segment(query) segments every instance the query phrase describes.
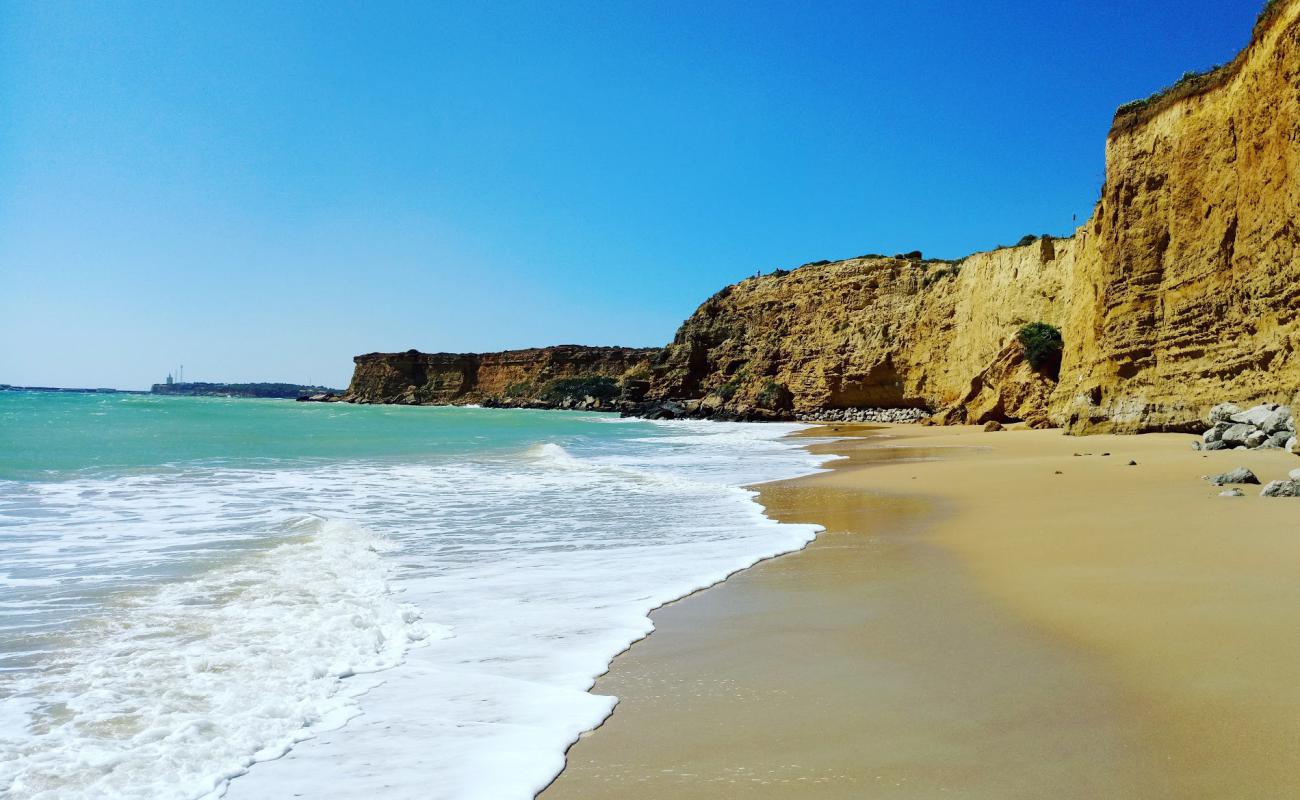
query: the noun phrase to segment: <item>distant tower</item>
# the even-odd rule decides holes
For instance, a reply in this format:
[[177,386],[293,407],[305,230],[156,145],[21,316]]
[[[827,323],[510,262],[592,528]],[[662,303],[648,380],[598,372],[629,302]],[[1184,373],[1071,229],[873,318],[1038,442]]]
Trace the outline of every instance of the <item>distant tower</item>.
[[166,385],[170,386],[174,383],[172,374],[169,373],[166,378]]
[[179,367],[179,375],[178,382],[184,383],[183,364]]

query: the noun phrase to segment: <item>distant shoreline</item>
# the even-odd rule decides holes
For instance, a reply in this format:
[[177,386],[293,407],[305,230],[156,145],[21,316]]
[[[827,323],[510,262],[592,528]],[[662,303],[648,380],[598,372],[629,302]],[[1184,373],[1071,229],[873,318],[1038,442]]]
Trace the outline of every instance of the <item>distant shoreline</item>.
[[63,387],[29,386],[23,386],[0,384],[0,391],[67,393],[92,393],[115,394],[148,394],[148,390],[137,390],[102,387],[98,388]]
[[320,393],[338,393],[339,390],[324,387],[282,383],[202,383],[189,383],[154,384],[149,390],[111,388],[28,386],[0,384],[0,391],[84,394],[124,394],[169,396],[226,397],[257,399],[297,399]]

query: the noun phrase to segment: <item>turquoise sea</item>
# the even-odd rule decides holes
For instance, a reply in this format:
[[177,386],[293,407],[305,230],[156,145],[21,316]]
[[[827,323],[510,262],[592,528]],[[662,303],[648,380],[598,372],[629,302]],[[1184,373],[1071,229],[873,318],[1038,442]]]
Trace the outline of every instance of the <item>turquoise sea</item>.
[[562,768],[565,747],[609,714],[616,700],[587,692],[613,656],[651,629],[646,612],[758,560],[805,545],[816,528],[766,520],[744,485],[816,471],[821,461],[784,436],[800,426],[622,420],[608,414],[298,403],[288,401],[0,391],[0,796],[27,800],[133,798],[385,797],[511,800],[530,797]]

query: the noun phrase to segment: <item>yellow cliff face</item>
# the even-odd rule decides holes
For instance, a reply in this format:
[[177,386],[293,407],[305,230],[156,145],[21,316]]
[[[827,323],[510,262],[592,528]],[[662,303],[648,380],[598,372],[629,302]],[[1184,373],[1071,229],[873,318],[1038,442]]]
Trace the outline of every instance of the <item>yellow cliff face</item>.
[[[656,368],[654,397],[702,397],[724,407],[764,406],[764,390],[775,385],[788,391],[793,412],[855,407],[911,407],[949,408],[970,395],[973,381],[989,368],[1025,323],[1041,320],[1059,324],[1067,280],[1073,269],[1073,241],[1057,239],[970,256],[959,263],[900,258],[869,257],[805,266],[792,272],[747,279],[710,299],[684,324]],[[1005,381],[1007,390],[1016,392],[1027,375]],[[998,375],[1021,375],[1016,364],[1009,364]],[[978,386],[987,395],[998,387]]]
[[1077,429],[1125,431],[1180,427],[1220,400],[1293,402],[1300,387],[1300,260],[1300,41],[1300,3],[1279,1],[1217,85],[1164,106],[1135,125],[1121,112],[1107,142],[1106,185],[1094,215],[1079,233],[1081,271],[1076,299],[1065,326],[1067,345],[1061,383],[1053,400],[1053,413]]
[[[1218,402],[1300,401],[1300,94],[1300,0],[1278,0],[1258,25],[1250,45],[1231,65],[1177,92],[1120,110],[1107,143],[1106,185],[1092,218],[1071,237],[972,255],[958,264],[879,256],[808,265],[791,272],[747,279],[710,298],[684,324],[656,367],[652,397],[704,398],[705,407],[804,411],[857,406],[924,406],[940,412],[943,421],[1044,417],[1077,431],[1177,430],[1196,426]],[[1019,326],[1037,320],[1060,327],[1065,345],[1058,382],[1018,361],[1014,339]]]

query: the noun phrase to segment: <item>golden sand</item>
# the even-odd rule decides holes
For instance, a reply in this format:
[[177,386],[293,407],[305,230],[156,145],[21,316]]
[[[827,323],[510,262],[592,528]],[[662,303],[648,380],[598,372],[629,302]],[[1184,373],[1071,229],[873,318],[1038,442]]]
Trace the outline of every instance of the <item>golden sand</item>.
[[852,456],[827,474],[762,487],[761,501],[777,520],[822,523],[828,530],[804,551],[772,560],[654,613],[656,632],[618,658],[593,691],[621,698],[613,717],[570,749],[568,768],[542,798],[989,798],[1300,798],[1300,500],[1259,498],[1255,486],[1242,498],[1222,497],[1199,476],[1245,464],[1266,481],[1300,465],[1300,460],[1280,452],[1192,452],[1184,435],[1065,437],[1057,431],[1006,431],[898,426],[819,448]]

